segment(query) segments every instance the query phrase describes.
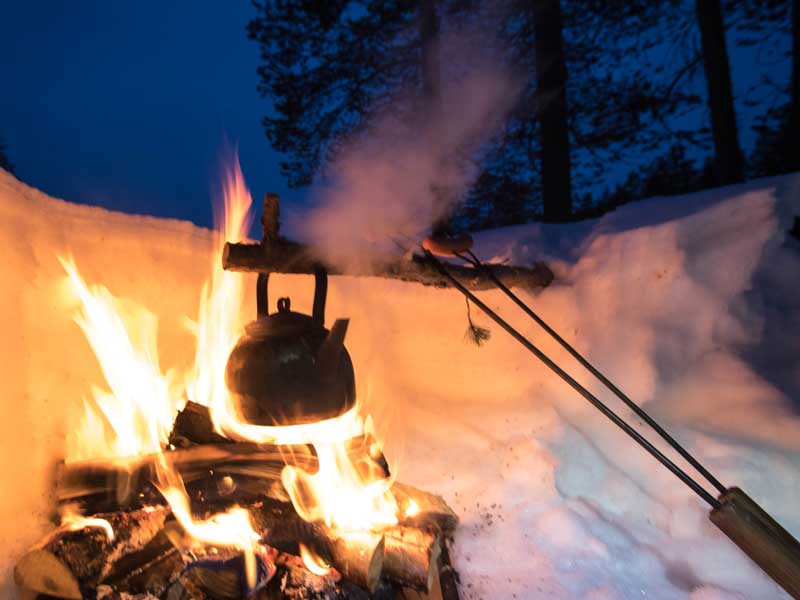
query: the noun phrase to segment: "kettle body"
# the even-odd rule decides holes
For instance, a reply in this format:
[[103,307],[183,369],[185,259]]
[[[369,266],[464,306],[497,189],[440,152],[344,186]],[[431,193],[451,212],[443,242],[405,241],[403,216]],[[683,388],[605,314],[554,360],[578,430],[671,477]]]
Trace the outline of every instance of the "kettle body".
[[337,320],[331,330],[324,328],[324,309],[327,286],[327,273],[320,267],[315,273],[315,291],[313,315],[308,315],[292,311],[289,298],[279,298],[277,312],[270,315],[267,311],[267,294],[268,274],[260,274],[257,282],[258,318],[246,326],[245,332],[231,352],[226,366],[225,379],[228,390],[241,415],[247,422],[257,425],[279,426],[310,423],[335,417],[347,412],[355,405],[355,379],[352,361],[343,343],[348,320]]

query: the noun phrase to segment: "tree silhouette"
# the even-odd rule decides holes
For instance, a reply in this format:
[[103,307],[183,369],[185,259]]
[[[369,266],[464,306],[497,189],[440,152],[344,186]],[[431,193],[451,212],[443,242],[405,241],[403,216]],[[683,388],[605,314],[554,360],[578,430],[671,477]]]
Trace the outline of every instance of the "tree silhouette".
[[10,173],[14,174],[14,166],[8,157],[6,153],[6,147],[2,139],[0,139],[0,168],[4,169]]

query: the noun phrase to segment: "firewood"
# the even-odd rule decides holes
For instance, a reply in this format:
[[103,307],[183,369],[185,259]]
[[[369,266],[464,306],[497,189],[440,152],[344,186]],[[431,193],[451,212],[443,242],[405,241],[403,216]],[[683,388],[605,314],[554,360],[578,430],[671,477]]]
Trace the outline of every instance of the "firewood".
[[192,444],[234,443],[216,432],[209,411],[208,407],[188,400],[186,406],[177,414],[168,443],[176,447],[185,447]]
[[456,528],[458,524],[458,517],[441,496],[427,492],[406,484],[395,482],[391,489],[400,511],[400,522],[405,525],[424,528],[434,525],[445,535],[451,534]]
[[[221,500],[226,496],[244,501],[279,493],[281,471],[288,464],[312,473],[318,469],[318,460],[311,445],[275,445],[246,442],[193,445],[164,453],[182,478],[193,501]],[[148,455],[130,463],[118,464],[106,461],[82,461],[59,464],[56,474],[56,497],[60,504],[77,503],[85,515],[163,503],[160,493],[155,489],[157,455]],[[346,441],[348,451],[355,460],[372,460],[389,476],[387,463],[381,455],[374,459],[369,456],[370,437],[365,436]]]
[[431,591],[438,568],[437,563],[441,548],[439,534],[411,527],[397,526],[391,528],[384,532],[385,542],[384,576],[397,582],[427,593]]
[[[60,503],[79,503],[84,513],[88,514],[163,502],[152,484],[156,479],[156,464],[160,458],[156,455],[148,455],[128,464],[118,464],[102,461],[84,461],[59,464],[56,477],[56,497]],[[317,468],[317,459],[307,446],[275,446],[241,442],[233,443],[197,445],[166,452],[167,456],[189,488],[193,482],[215,477],[221,480],[228,474],[238,474],[262,479],[268,482],[280,481],[281,472],[286,464],[292,464],[313,473]]]
[[247,506],[256,528],[262,535],[265,543],[281,551],[295,555],[299,555],[299,544],[303,543],[355,585],[372,592],[377,588],[384,562],[384,535],[368,532],[354,532],[341,533],[320,523],[310,523],[303,520],[290,505],[270,499]]
[[440,592],[442,600],[460,600],[460,595],[458,585],[459,581],[459,577],[452,564],[449,551],[448,544],[443,541],[440,555],[438,561],[438,570],[440,585]]
[[165,526],[151,541],[140,550],[124,556],[114,563],[103,579],[102,584],[108,586],[117,591],[123,591],[129,594],[140,594],[149,593],[160,596],[179,575],[184,565],[184,561],[179,551],[172,543],[168,534],[169,529],[179,527],[175,521],[169,521]]
[[[94,589],[110,572],[117,561],[146,547],[163,528],[169,509],[158,507],[129,512],[123,512],[97,516],[108,521],[114,532],[114,539],[109,539],[104,529],[89,527],[75,531],[57,530],[18,561],[15,571],[15,581],[22,587],[42,593],[69,598],[81,598],[80,591]],[[75,597],[76,581],[79,591]]]
[[15,583],[29,593],[42,594],[73,600],[81,600],[82,596],[77,578],[61,559],[55,556],[51,551],[44,549],[34,549],[27,553],[17,562],[14,572]]

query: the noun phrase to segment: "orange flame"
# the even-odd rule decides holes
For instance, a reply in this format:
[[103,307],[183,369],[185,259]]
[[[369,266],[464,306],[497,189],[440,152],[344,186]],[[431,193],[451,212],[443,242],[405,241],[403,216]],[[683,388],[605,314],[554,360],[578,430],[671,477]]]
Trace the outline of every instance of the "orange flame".
[[103,530],[109,542],[113,542],[115,535],[112,526],[107,520],[95,517],[85,517],[74,511],[66,508],[61,515],[61,524],[57,531],[77,531],[86,528],[98,528]]
[[[182,403],[170,375],[162,373],[159,367],[156,345],[157,335],[157,321],[155,316],[142,308],[120,303],[104,286],[87,286],[71,258],[58,258],[68,275],[71,292],[80,300],[81,307],[75,318],[98,358],[105,379],[111,391],[94,388],[94,400],[101,413],[84,400],[85,412],[83,421],[75,436],[69,437],[68,454],[69,459],[103,458],[110,459],[132,458],[145,454],[159,452],[167,440],[175,414]],[[111,426],[106,428],[104,420]]]

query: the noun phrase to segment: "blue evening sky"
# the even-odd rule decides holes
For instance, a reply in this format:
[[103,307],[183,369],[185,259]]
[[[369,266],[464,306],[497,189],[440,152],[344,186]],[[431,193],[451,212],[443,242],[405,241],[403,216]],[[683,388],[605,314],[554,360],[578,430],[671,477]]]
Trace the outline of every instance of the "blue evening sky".
[[224,2],[156,1],[118,2],[82,0],[73,2],[4,2],[0,23],[0,134],[20,179],[56,197],[131,212],[189,219],[201,225],[211,225],[210,193],[216,193],[225,138],[238,144],[243,171],[257,203],[265,191],[276,191],[288,200],[302,198],[302,193],[289,190],[279,173],[278,158],[264,135],[260,121],[270,104],[257,94],[258,45],[245,37],[245,26],[254,12],[249,0],[231,0]]
[[[211,194],[217,192],[223,147],[227,138],[238,145],[243,171],[257,204],[266,190],[281,194],[286,211],[306,205],[308,192],[288,189],[278,170],[279,157],[266,139],[260,121],[271,105],[257,94],[258,45],[245,37],[245,26],[255,12],[249,0],[219,2],[178,0],[125,2],[90,0],[69,2],[5,2],[0,15],[0,135],[20,179],[56,197],[129,212],[187,219],[204,226],[211,225]],[[736,91],[740,138],[746,151],[753,144],[752,117],[771,101],[745,92],[767,72],[778,82],[788,80],[788,64],[757,52],[746,52],[734,47],[731,51],[732,72]],[[597,193],[624,175],[629,167],[609,165],[609,172],[592,186]],[[688,84],[705,94],[703,75]],[[711,153],[710,142],[707,148],[695,148],[692,155],[702,157]],[[758,109],[747,108],[745,99],[761,101]],[[700,107],[698,120],[708,123],[708,115]]]

